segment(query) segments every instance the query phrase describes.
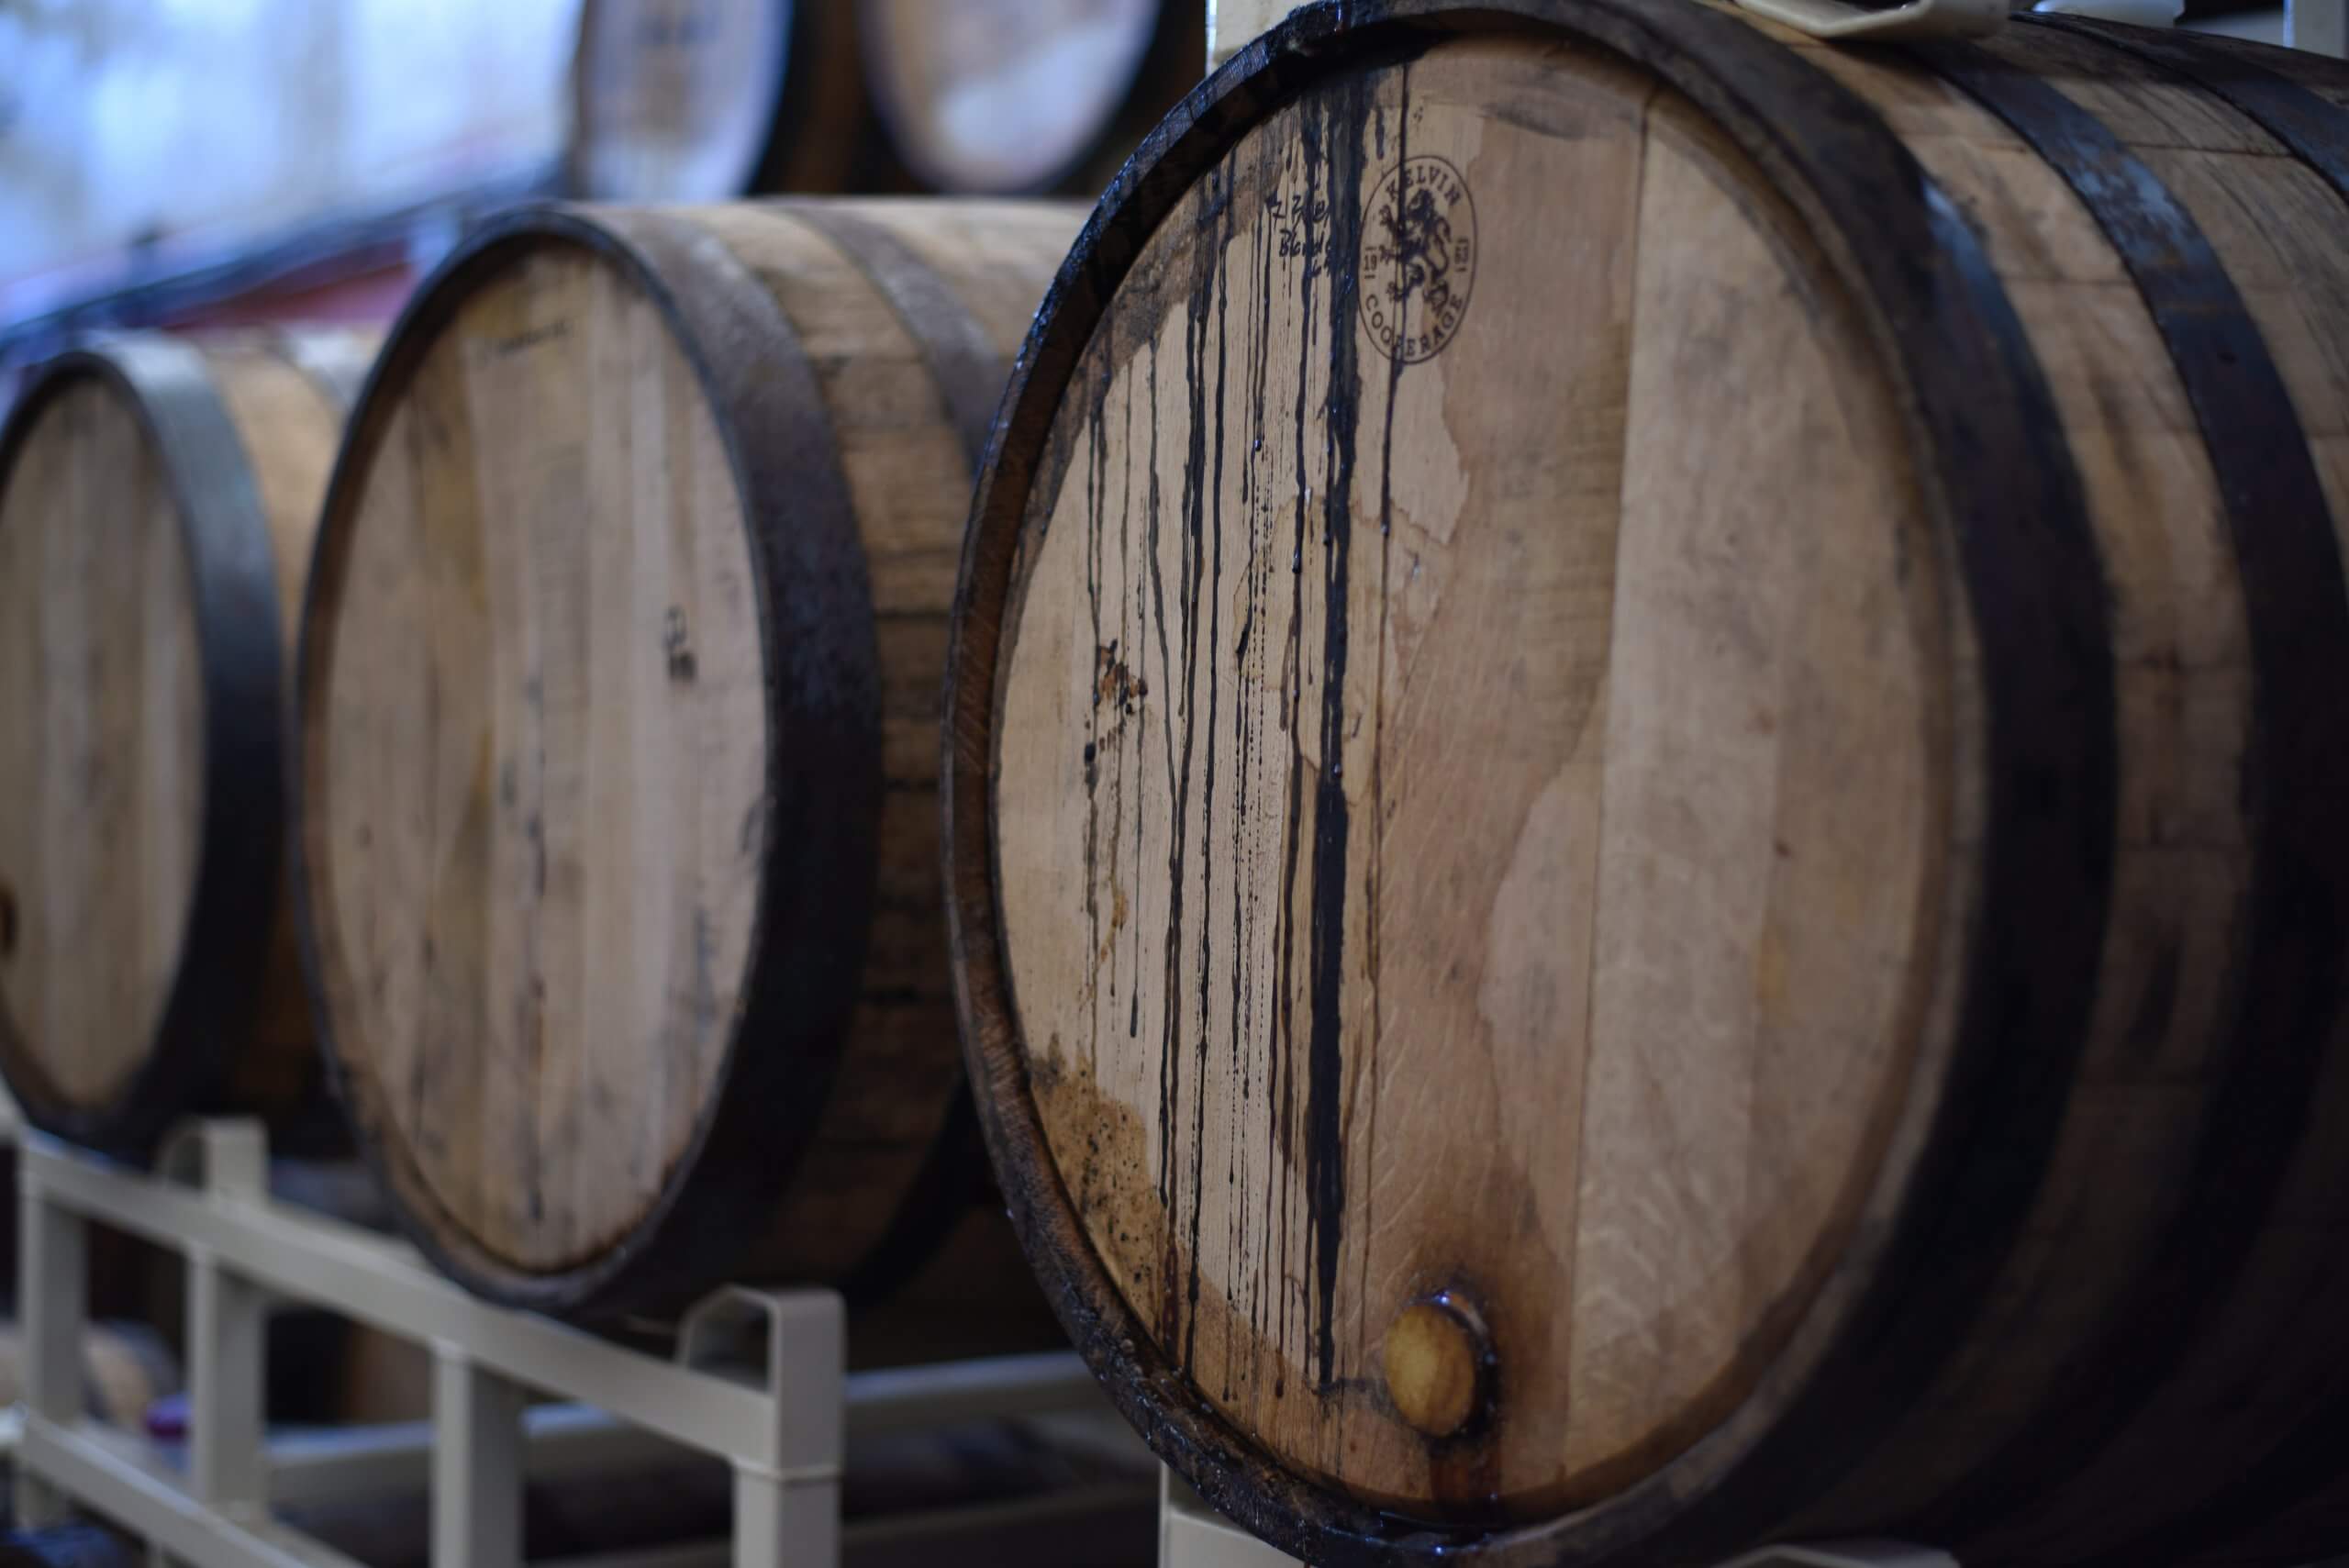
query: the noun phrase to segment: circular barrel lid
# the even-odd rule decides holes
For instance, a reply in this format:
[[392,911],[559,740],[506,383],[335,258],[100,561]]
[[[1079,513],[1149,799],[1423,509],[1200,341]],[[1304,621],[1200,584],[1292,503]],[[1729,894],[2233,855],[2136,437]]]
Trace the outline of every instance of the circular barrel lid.
[[254,1019],[281,868],[281,587],[262,481],[206,350],[159,334],[97,337],[37,372],[0,435],[0,1065],[31,1121],[50,1131],[134,1157],[212,1089]]
[[934,186],[953,192],[1004,193],[1043,188],[1067,172],[1107,135],[1132,89],[1162,22],[1163,0],[1003,0],[1003,4],[937,6],[927,0],[860,0],[860,29],[874,96],[906,162]]
[[[1752,103],[1831,122],[1832,88],[1787,50],[1696,6],[1402,3],[1316,7],[1237,59],[1163,126],[1107,197],[1047,305],[1006,406],[966,553],[949,712],[950,865],[969,1054],[1014,1211],[1074,1332],[1163,1454],[1289,1551],[1433,1526],[1550,1560],[1532,1537],[1601,1503],[1663,1516],[1719,1477],[1816,1368],[1905,1195],[1958,1024],[1985,754],[1968,580],[1944,528],[1948,495],[2006,481],[1920,443],[1909,412],[1923,342],[1977,340],[1964,291],[1856,267],[1806,179],[1833,166],[1831,140],[1796,179]],[[1881,131],[1854,152],[1932,258],[1908,156]],[[1887,335],[1879,288],[1927,288],[1907,342]]]
[[25,398],[0,456],[0,1037],[19,1098],[89,1117],[118,1103],[149,1058],[185,951],[203,840],[204,768],[202,655],[181,498],[130,388],[95,359],[62,364]]
[[529,214],[485,234],[453,260],[403,318],[354,423],[330,493],[303,625],[300,889],[331,1060],[362,1135],[421,1240],[474,1288],[520,1304],[616,1308],[709,1262],[779,1191],[821,1099],[859,960],[872,869],[872,639],[852,525],[805,471],[806,445],[825,439],[820,406],[778,308],[741,266],[680,222],[618,212]]

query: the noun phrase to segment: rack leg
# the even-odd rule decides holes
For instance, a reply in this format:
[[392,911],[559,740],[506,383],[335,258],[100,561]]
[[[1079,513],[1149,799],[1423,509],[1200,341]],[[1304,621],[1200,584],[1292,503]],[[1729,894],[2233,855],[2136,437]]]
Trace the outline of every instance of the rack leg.
[[2287,42],[2292,47],[2341,58],[2349,56],[2349,10],[2337,0],[2289,0],[2287,10]]
[[521,1568],[523,1412],[528,1399],[524,1388],[478,1367],[451,1348],[436,1344],[431,1492],[431,1568]]
[[734,1543],[733,1568],[835,1568],[841,1560],[840,1517],[840,1483],[836,1477],[781,1477],[737,1466],[733,1487]]
[[1185,1481],[1161,1467],[1160,1568],[1304,1568],[1294,1560],[1263,1543],[1215,1515]]
[[829,1291],[766,1291],[735,1288],[699,1303],[680,1326],[679,1357],[688,1365],[711,1367],[741,1361],[746,1340],[758,1346],[750,1362],[774,1399],[774,1429],[767,1436],[772,1465],[738,1461],[733,1473],[734,1568],[838,1568],[841,1559],[840,1494],[846,1440],[846,1355],[844,1307],[840,1296]]
[[188,1261],[189,1459],[195,1496],[219,1508],[257,1507],[266,1502],[263,1398],[266,1297],[255,1285],[225,1271],[208,1251],[194,1250]]
[[[265,1506],[267,1488],[263,1399],[266,1297],[253,1283],[226,1270],[208,1249],[192,1246],[187,1252],[187,1348],[189,1358],[189,1456],[192,1486],[196,1499],[224,1510],[257,1509]],[[257,1202],[266,1198],[266,1143],[259,1124],[248,1121],[202,1122],[184,1129],[164,1156],[168,1163],[193,1164],[207,1195],[236,1202]]]
[[[86,1225],[81,1218],[51,1204],[39,1185],[19,1164],[19,1307],[26,1355],[23,1375],[25,1405],[29,1415],[65,1426],[77,1421],[83,1412],[83,1356],[87,1305]],[[62,1523],[68,1516],[65,1497],[19,1462],[14,1473],[14,1518],[20,1528]]]

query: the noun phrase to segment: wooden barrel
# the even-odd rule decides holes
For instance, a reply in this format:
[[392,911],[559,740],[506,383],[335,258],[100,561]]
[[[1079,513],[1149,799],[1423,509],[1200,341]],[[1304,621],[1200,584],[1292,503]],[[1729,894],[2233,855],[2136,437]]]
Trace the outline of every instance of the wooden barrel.
[[344,1101],[412,1232],[452,1275],[491,1298],[581,1316],[665,1309],[729,1278],[792,1277],[871,1285],[910,1271],[985,1187],[954,1037],[937,858],[936,719],[954,565],[973,473],[1011,354],[1083,214],[1062,205],[760,204],[674,212],[551,208],[500,222],[460,250],[397,324],[336,470],[305,616],[298,696],[298,885],[321,1029]]
[[1100,189],[1144,133],[1197,82],[1204,70],[1203,6],[1196,0],[985,0],[941,7],[930,0],[857,0],[858,23],[872,101],[906,167],[930,187],[947,192],[1001,194],[1063,188],[1090,195]]
[[2349,1058],[2342,1007],[2349,915],[2349,75],[2330,61],[2087,25],[2015,21],[1988,41],[1839,50],[1685,0],[1369,0],[1300,12],[1173,114],[1106,197],[1021,357],[978,497],[960,587],[948,701],[948,870],[963,1018],[983,1123],[1030,1253],[1077,1343],[1162,1455],[1253,1530],[1312,1562],[1699,1563],[1772,1539],[1901,1536],[1998,1564],[2216,1561],[2254,1528],[2280,1562],[2349,1548],[2343,1508],[2294,1507],[2349,1464]]
[[373,339],[338,332],[192,339],[143,334],[98,339],[50,363],[28,383],[0,438],[0,1071],[31,1122],[51,1133],[140,1157],[175,1118],[232,1109],[295,1121],[316,1106],[317,1065],[282,889],[281,685],[314,522],[349,401],[364,372]]
[[902,188],[906,182],[870,106],[857,58],[856,17],[842,0],[584,0],[573,76],[574,117],[568,159],[568,189],[585,199],[644,203],[722,200],[757,191],[847,191]]

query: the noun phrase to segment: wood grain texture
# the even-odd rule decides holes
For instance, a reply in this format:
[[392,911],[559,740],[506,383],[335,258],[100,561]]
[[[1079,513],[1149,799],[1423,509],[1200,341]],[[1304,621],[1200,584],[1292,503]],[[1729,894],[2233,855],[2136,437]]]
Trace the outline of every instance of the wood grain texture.
[[[280,828],[275,766],[223,754],[214,716],[220,704],[260,704],[247,717],[273,743],[275,689],[343,409],[318,371],[362,367],[374,344],[365,335],[130,339],[61,361],[30,389],[0,447],[0,592],[8,595],[0,721],[9,727],[7,811],[0,814],[0,1062],[34,1120],[52,1129],[137,1154],[173,1117],[206,1109],[290,1116],[315,1103],[316,1064],[289,929],[274,888],[274,846]],[[202,879],[245,876],[235,844],[256,848],[262,884],[251,906],[199,915]],[[174,445],[190,429],[210,443],[205,473],[191,473]],[[253,624],[224,629],[223,582],[239,608]],[[191,424],[159,406],[176,399],[207,415]]]
[[[2283,1441],[2268,1446],[2260,1463],[2242,1469],[2190,1524],[2165,1533],[2191,1551],[2217,1548],[2241,1562],[2287,1563],[2306,1555],[2307,1543],[2349,1540],[2349,1479],[2339,1460],[2349,1436],[2349,1399],[2319,1371],[2313,1380],[2325,1390],[2325,1406]],[[2228,96],[2344,195],[2349,191],[2349,64],[2307,54],[2228,45],[2192,69],[2198,80]],[[2314,1327],[2339,1318],[2341,1281],[2305,1272],[2280,1247],[2269,1246],[2260,1262],[2280,1270],[2271,1278],[2301,1304],[2301,1317],[2283,1333],[2288,1342],[2321,1345],[2326,1332]],[[2330,1218],[2339,1192],[2334,1146],[2310,1137],[2293,1162],[2284,1200],[2290,1212]],[[2349,469],[2339,436],[2310,435],[2337,521],[2349,513],[2341,502],[2343,476]],[[2336,1049],[2308,1101],[2334,1117],[2348,1064]],[[2243,225],[2230,224],[2228,243],[2293,245],[2295,258],[2307,252],[2285,233],[2245,234]],[[2310,280],[2321,290],[2337,286],[2338,257],[2327,255],[2314,268]],[[2254,1320],[2232,1339],[2236,1345],[2269,1337],[2268,1324]],[[2293,396],[2326,397],[2322,383],[2298,380]],[[2205,186],[2197,200],[2197,210],[2215,194]],[[2254,1315],[2263,1304],[2255,1295],[2246,1301]],[[2167,40],[2131,39],[2132,48]],[[2304,377],[2309,360],[2296,360]]]
[[[878,231],[934,277],[933,306],[954,322],[911,322],[812,210],[787,205],[522,218],[467,253],[409,319],[344,462],[311,604],[304,673],[303,870],[318,984],[346,1095],[412,1226],[476,1289],[572,1311],[674,1305],[728,1277],[850,1278],[922,1210],[948,1227],[971,1195],[933,1191],[959,1081],[937,896],[934,704],[970,462],[934,366],[930,337],[960,324],[1007,360],[1076,222],[1071,208],[864,204],[823,210]],[[837,1000],[803,1010],[811,1058],[761,1034],[759,997],[788,969]],[[793,583],[781,540],[817,531],[832,495],[857,576]],[[793,819],[787,770],[862,779],[850,824]],[[797,660],[850,695],[867,728],[835,735],[793,695]],[[763,383],[779,358],[804,375],[805,403],[754,406],[723,393],[727,362]],[[805,906],[831,947],[776,948],[777,908]],[[841,628],[838,651],[795,642],[794,615]],[[742,1149],[719,1148],[721,1115],[745,1129]],[[827,660],[854,657],[870,673],[824,672]],[[696,1183],[739,1182],[719,1203]]]
[[[489,1248],[528,1268],[555,1268],[604,1249],[647,1207],[688,1140],[720,1062],[749,946],[754,879],[736,870],[757,851],[766,736],[745,528],[713,418],[654,305],[588,255],[554,252],[474,293],[421,363],[369,470],[345,571],[371,589],[341,597],[317,830],[333,845],[329,907],[364,985],[340,1028],[373,1050],[395,1133],[414,1149],[434,1195]],[[462,1091],[434,1093],[439,1078],[462,1073]]]
[[[1999,1496],[2013,1523],[1984,1534],[1978,1551],[2057,1562],[2172,1550],[2209,1497],[2320,1426],[2340,1368],[2303,1327],[2349,1307],[2339,1250],[2308,1239],[2349,1230],[2332,1153],[2346,1112],[2335,1022],[2344,929],[2327,895],[2299,891],[2340,862],[2325,826],[2338,799],[2334,697],[2302,673],[2336,662],[2343,617],[2338,557],[2349,517],[2338,461],[2349,388],[2342,324],[2343,191],[2203,83],[2107,44],[2033,28],[1987,50],[1993,72],[2032,72],[2121,142],[2153,188],[2117,203],[2101,186],[2116,160],[2104,150],[2039,219],[2047,228],[2089,213],[2127,262],[2131,298],[2160,333],[2184,396],[2165,402],[2217,476],[2216,495],[2176,480],[2111,501],[2112,530],[2167,508],[2221,518],[2219,551],[2194,531],[2148,560],[2180,574],[2165,596],[2143,566],[2127,591],[2182,606],[2177,632],[2150,644],[2151,670],[2123,668],[2124,779],[2177,780],[2123,820],[2122,864],[2158,879],[2117,907],[2116,935],[2134,948],[2109,958],[2106,1014],[2032,1236],[2071,1237],[2058,1273],[2043,1259],[2003,1297],[2082,1324],[2097,1347],[2036,1378],[2009,1364],[1987,1404],[2015,1409],[2036,1384],[2038,1408],[1937,1505],[1948,1516]],[[2153,247],[2116,220],[2137,212],[2169,215],[2193,235]],[[2095,1204],[2077,1187],[2142,1183],[2133,1205]],[[2203,1476],[2184,1460],[2216,1445],[2237,1473]],[[2181,460],[2129,460],[2139,484]],[[2213,343],[2230,317],[2247,350]],[[1976,1361],[2011,1332],[1985,1326]],[[2143,1500],[2146,1476],[2169,1476],[2156,1503]],[[2214,1521],[2199,1539],[2223,1542],[2231,1527]],[[2093,428],[2097,417],[2080,407],[2066,424]],[[2011,128],[2045,134],[2002,106]]]
[[[2341,553],[2344,201],[2314,152],[2321,102],[2288,144],[2194,76],[2076,34],[2020,25],[1987,48],[1833,50],[1719,6],[1404,0],[1307,11],[1251,49],[1147,148],[1065,273],[1007,406],[967,549],[950,704],[950,885],[980,1108],[1026,1240],[1079,1343],[1162,1453],[1259,1532],[1313,1562],[1696,1562],[1782,1536],[1905,1535],[1996,1562],[2221,1561],[2254,1528],[2269,1562],[2342,1550],[2338,1497],[2289,1511],[2338,1471],[2343,1310],[2349,1208],[2338,1178],[2349,857],[2330,822],[2349,774],[2332,673],[2349,654]],[[1491,1395],[1470,1420],[1426,1333],[1432,1293],[1455,1292],[1490,1329]]]
[[[205,349],[224,404],[241,430],[254,432],[245,445],[271,545],[278,626],[288,677],[320,509],[350,406],[380,343],[379,334],[320,328],[259,340],[218,339]],[[325,1092],[307,998],[304,992],[291,900],[275,900],[252,1045],[235,1056],[229,1093],[233,1104],[322,1107]]]
[[[1923,662],[1895,559],[1918,523],[1898,444],[1847,310],[1753,176],[1646,77],[1523,46],[1460,44],[1367,80],[1368,124],[1275,116],[1165,225],[1120,292],[1121,319],[1159,325],[1099,338],[1053,439],[1074,454],[1045,516],[1005,690],[998,805],[1006,929],[1047,1128],[1105,1259],[1203,1388],[1295,1463],[1386,1506],[1524,1518],[1613,1487],[1624,1469],[1683,1445],[1749,1390],[1849,1226],[1852,1175],[1904,1084],[1914,925],[1932,895]],[[1443,182],[1465,311],[1454,338],[1420,364],[1347,363],[1357,306],[1328,284],[1380,215],[1375,187],[1393,162]],[[1472,1296],[1491,1327],[1504,1392],[1497,1429],[1468,1456],[1430,1452],[1378,1395],[1379,1343],[1408,1299],[1436,1286]],[[1559,192],[1531,212],[1492,193]],[[1773,417],[1735,417],[1766,384]],[[1875,678],[1846,689],[1826,674],[1855,664]],[[1363,228],[1314,213],[1360,207]]]

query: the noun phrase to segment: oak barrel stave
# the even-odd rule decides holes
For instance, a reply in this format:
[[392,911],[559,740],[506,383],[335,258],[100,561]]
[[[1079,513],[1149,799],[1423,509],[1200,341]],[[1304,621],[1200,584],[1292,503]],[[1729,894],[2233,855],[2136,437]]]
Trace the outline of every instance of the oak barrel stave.
[[[298,778],[303,931],[336,1082],[412,1233],[459,1280],[493,1298],[585,1318],[670,1311],[728,1279],[820,1279],[876,1298],[920,1271],[987,1190],[963,1102],[937,889],[935,693],[972,457],[953,413],[1000,376],[1078,214],[1041,204],[873,203],[552,209],[518,216],[469,244],[420,295],[395,331],[338,471],[305,619]],[[971,1271],[972,1332],[987,1329],[987,1297],[1032,1298],[1007,1238],[999,1268]]]
[[[2324,161],[2342,128],[2327,63],[2110,29],[2015,25],[1988,45],[1836,50],[1717,7],[1528,1],[1312,8],[1245,52],[1171,118],[1108,195],[1022,356],[967,541],[948,704],[949,884],[967,1049],[1000,1179],[1062,1318],[1130,1416],[1220,1507],[1309,1561],[1698,1562],[1790,1535],[1909,1534],[1987,1562],[2288,1560],[2339,1551],[2340,1320],[2349,1065],[2340,1046],[2349,737],[2328,686],[2349,652],[2345,203]],[[1442,220],[1454,293],[1430,307],[1424,249]]]
[[315,518],[349,397],[373,351],[368,334],[304,331],[185,338],[138,333],[95,339],[37,372],[0,439],[0,591],[11,595],[8,684],[0,720],[10,727],[11,803],[0,839],[0,890],[11,915],[0,962],[0,1068],[35,1126],[137,1159],[181,1116],[229,1112],[271,1117],[284,1142],[333,1144],[281,887],[281,692]]

